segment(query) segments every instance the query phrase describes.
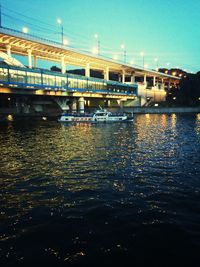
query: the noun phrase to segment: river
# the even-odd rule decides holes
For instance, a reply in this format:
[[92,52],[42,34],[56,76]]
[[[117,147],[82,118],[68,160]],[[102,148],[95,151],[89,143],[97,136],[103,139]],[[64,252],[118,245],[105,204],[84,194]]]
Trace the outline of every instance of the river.
[[55,121],[23,120],[1,123],[0,128],[0,247],[0,266],[7,266],[115,266],[197,266],[199,261],[200,235],[200,114],[160,114],[154,115],[135,115],[134,122],[128,123],[91,124],[87,123],[64,125]]

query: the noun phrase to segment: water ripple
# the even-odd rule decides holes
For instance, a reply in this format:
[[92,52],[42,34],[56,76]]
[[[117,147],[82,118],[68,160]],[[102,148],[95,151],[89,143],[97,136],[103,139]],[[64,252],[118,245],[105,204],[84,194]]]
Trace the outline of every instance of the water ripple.
[[56,122],[42,122],[38,121],[14,122],[0,126],[0,142],[1,152],[0,171],[1,175],[0,186],[0,240],[1,244],[0,255],[1,266],[15,266],[19,265],[30,266],[45,264],[56,266],[124,266],[126,262],[130,261],[137,266],[147,266],[158,263],[164,266],[196,266],[198,260],[200,240],[200,230],[199,225],[200,215],[200,133],[199,114],[181,115],[161,115],[137,115],[133,124],[81,124],[64,126]]

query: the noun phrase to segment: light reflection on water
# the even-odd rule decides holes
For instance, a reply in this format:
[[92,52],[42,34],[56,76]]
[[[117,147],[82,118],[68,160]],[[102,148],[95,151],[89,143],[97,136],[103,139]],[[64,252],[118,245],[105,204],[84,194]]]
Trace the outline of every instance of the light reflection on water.
[[195,132],[196,130],[197,135],[200,135],[200,114],[197,114],[196,117],[196,127]]
[[[126,257],[147,254],[152,256],[148,260],[152,261],[154,253],[152,248],[161,253],[168,253],[169,247],[173,250],[178,245],[180,250],[189,249],[189,255],[196,259],[196,247],[198,243],[199,199],[199,192],[200,162],[199,158],[200,146],[200,119],[199,114],[181,115],[153,115],[147,114],[135,116],[134,123],[104,124],[79,124],[63,125],[56,122],[10,122],[6,125],[0,126],[0,134],[1,160],[0,164],[1,182],[1,209],[0,238],[3,245],[0,254],[4,264],[9,263],[14,265],[18,262],[35,265],[37,261],[32,255],[48,264],[53,260],[54,264],[66,263],[71,264],[75,263],[97,265],[96,259],[103,257],[104,262],[116,262],[115,266]],[[193,240],[187,244],[180,240],[186,237]],[[116,259],[116,252],[122,253],[122,258]],[[161,251],[163,246],[167,246],[168,250]],[[195,233],[191,232],[192,227],[196,229]],[[151,237],[151,242],[144,234]],[[160,241],[156,244],[157,237]],[[193,251],[188,247],[193,246]],[[162,239],[163,235],[167,241]]]

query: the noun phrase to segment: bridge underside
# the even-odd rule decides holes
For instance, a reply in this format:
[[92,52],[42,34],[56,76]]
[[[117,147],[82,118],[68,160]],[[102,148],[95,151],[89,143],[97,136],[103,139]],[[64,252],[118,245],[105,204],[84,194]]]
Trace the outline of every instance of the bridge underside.
[[129,100],[122,98],[108,98],[97,96],[92,97],[88,95],[84,94],[79,94],[76,96],[72,96],[63,95],[63,92],[57,92],[57,95],[53,94],[49,94],[46,92],[39,94],[34,94],[21,91],[14,90],[10,91],[10,89],[6,88],[1,88],[0,101],[0,114],[4,114],[6,115],[10,114],[15,115],[29,115],[52,116],[57,116],[61,114],[64,110],[67,111],[76,113],[77,112],[89,112],[97,108],[99,105],[103,107],[118,110],[124,111],[126,107],[133,107],[134,105],[139,106],[139,100],[136,96]]

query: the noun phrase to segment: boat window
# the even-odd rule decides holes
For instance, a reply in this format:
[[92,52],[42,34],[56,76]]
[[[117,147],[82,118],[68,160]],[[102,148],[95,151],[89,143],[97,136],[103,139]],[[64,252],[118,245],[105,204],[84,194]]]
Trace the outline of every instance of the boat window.
[[100,113],[96,114],[96,116],[105,116],[107,114],[103,113]]

